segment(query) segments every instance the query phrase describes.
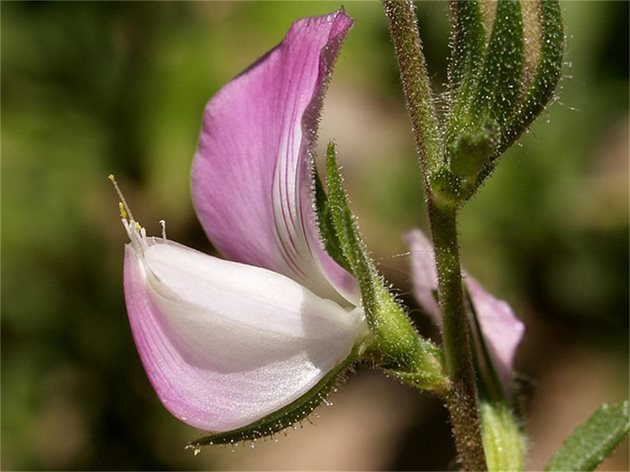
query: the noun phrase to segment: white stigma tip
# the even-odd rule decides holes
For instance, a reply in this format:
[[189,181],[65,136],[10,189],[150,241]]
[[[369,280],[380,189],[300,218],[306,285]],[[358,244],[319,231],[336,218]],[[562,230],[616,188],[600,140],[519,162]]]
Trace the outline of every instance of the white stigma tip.
[[162,237],[165,242],[166,242],[167,239],[166,234],[166,221],[162,219],[163,220],[159,220],[159,224],[161,225],[162,229]]

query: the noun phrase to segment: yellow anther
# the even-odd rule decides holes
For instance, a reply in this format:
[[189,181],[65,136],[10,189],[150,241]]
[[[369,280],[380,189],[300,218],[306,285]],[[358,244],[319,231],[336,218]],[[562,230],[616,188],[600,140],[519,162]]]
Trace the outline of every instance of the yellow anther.
[[121,218],[126,219],[128,218],[127,212],[122,202],[119,202],[119,209]]
[[134,221],[135,225],[135,227],[139,232],[142,228],[142,227],[139,223]]

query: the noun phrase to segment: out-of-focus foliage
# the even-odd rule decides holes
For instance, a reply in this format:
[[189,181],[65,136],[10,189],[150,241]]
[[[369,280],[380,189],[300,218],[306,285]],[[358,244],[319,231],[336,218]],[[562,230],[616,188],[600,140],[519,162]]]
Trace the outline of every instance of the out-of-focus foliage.
[[[404,419],[391,413],[375,431],[378,447],[357,449],[348,436],[382,411],[373,405],[384,404],[402,389],[393,383],[367,392],[351,386],[371,377],[352,379],[340,399],[318,426],[309,426],[270,446],[228,454],[213,448],[194,458],[182,445],[199,434],[172,418],[159,404],[143,372],[128,328],[121,285],[123,232],[108,174],[115,173],[138,219],[152,232],[159,232],[158,219],[166,219],[170,238],[203,250],[211,249],[194,217],[189,195],[189,167],[194,152],[203,106],[219,87],[280,41],[293,19],[330,12],[338,4],[305,2],[159,2],[9,2],[2,5],[2,461],[4,469],[293,468],[313,450],[305,468],[317,468],[328,457],[328,468],[444,468],[453,452],[440,403],[419,396]],[[522,370],[540,381],[530,412],[534,455],[558,447],[559,439],[537,426],[537,417],[551,417],[554,394],[559,398],[569,426],[557,434],[562,438],[581,420],[574,410],[584,404],[585,415],[603,401],[613,402],[628,397],[628,4],[624,2],[564,2],[568,60],[557,103],[506,156],[492,178],[462,213],[462,247],[466,268],[502,298],[507,298],[530,326],[530,334],[518,359]],[[421,188],[384,15],[378,3],[348,3],[345,8],[357,21],[344,47],[327,97],[320,136],[323,144],[335,137],[348,187],[364,235],[386,274],[405,292],[408,288],[408,266],[400,233],[424,223]],[[445,3],[429,2],[419,4],[421,28],[431,71],[438,90],[445,81],[448,29]],[[301,447],[288,451],[282,444],[302,439]],[[593,362],[571,363],[578,354]],[[342,427],[325,419],[345,418]],[[369,403],[376,390],[381,402]],[[622,457],[615,467],[628,468]],[[355,415],[342,414],[355,407]]]
[[629,432],[628,400],[612,406],[604,404],[573,432],[556,452],[545,468],[546,471],[563,471],[572,470],[587,471],[594,470]]

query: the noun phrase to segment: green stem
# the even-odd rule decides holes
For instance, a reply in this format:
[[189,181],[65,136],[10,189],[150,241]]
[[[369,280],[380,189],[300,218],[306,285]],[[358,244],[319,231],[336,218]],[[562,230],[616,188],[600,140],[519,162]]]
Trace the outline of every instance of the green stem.
[[392,0],[384,0],[385,11],[390,23],[390,30],[400,71],[403,91],[412,126],[412,130],[421,167],[425,180],[425,188],[428,188],[428,176],[436,172],[443,161],[442,154],[442,141],[439,130],[439,124],[433,105],[431,87],[422,48],[414,6],[412,1]]
[[446,398],[459,457],[464,470],[487,470],[481,435],[470,335],[464,307],[456,224],[456,208],[440,204],[433,198],[429,181],[429,175],[436,175],[444,160],[443,152],[444,146],[433,104],[430,82],[423,53],[413,1],[408,0],[383,0],[398,63],[405,97],[425,185],[425,192],[429,207],[429,215],[435,249],[439,282],[438,295],[443,318],[443,341],[448,373],[452,384]]
[[429,198],[429,214],[435,251],[435,256],[438,274],[438,296],[442,317],[442,338],[447,370],[452,386],[446,398],[459,457],[464,470],[486,470],[486,465],[481,433],[475,377],[469,327],[464,305],[456,223],[456,209],[451,207],[441,207]]

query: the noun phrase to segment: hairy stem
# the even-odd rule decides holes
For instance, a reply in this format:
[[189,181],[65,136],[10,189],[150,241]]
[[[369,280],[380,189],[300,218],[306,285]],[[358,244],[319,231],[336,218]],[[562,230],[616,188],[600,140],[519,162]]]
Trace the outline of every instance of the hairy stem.
[[432,104],[430,80],[426,68],[413,2],[405,0],[384,0],[384,5],[390,24],[390,30],[400,71],[403,90],[410,118],[425,185],[432,234],[435,247],[439,283],[438,296],[443,318],[443,342],[448,374],[453,385],[447,394],[446,398],[460,462],[464,469],[478,471],[487,470],[481,435],[476,388],[469,329],[464,308],[456,223],[456,209],[438,204],[433,197],[429,183],[429,176],[436,173],[443,162],[443,143],[436,114]]
[[438,274],[438,295],[442,317],[442,335],[447,371],[452,383],[452,387],[446,398],[460,461],[465,470],[486,470],[485,456],[482,443],[476,386],[469,327],[464,306],[456,223],[456,210],[452,208],[441,208],[430,198],[429,203],[429,214],[435,251],[435,256]]
[[389,21],[391,34],[400,71],[403,91],[412,126],[417,151],[425,181],[425,189],[427,182],[428,175],[436,171],[442,161],[442,147],[438,120],[433,105],[431,87],[422,48],[413,2],[398,0],[384,0],[385,11]]

